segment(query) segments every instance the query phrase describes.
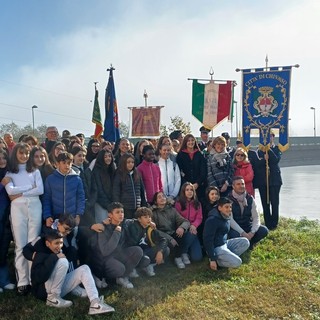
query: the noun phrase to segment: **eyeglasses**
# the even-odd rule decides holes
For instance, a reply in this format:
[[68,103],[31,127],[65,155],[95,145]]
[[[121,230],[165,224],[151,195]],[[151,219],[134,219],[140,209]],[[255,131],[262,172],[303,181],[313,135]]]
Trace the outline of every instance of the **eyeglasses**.
[[242,157],[246,157],[245,156],[244,154],[236,154],[236,156]]
[[92,147],[100,147],[100,145],[97,145],[93,144]]

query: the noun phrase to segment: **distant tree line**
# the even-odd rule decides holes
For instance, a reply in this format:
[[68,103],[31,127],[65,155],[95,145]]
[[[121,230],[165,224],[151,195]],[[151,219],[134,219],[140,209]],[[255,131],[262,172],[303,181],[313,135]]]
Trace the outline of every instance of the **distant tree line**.
[[[40,141],[45,139],[47,126],[46,124],[42,124],[34,129],[34,133],[31,123],[23,127],[18,126],[16,123],[12,122],[10,123],[0,125],[0,135],[2,138],[4,134],[10,132],[13,136],[15,141],[18,141],[19,137],[25,134],[29,135],[33,135],[39,139]],[[160,125],[160,135],[169,135],[171,131],[177,130],[181,130],[185,134],[191,133],[191,129],[190,122],[186,123],[183,120],[181,116],[170,117],[171,124],[167,127],[166,125]],[[129,137],[129,127],[125,122],[120,122],[119,127],[122,137]]]

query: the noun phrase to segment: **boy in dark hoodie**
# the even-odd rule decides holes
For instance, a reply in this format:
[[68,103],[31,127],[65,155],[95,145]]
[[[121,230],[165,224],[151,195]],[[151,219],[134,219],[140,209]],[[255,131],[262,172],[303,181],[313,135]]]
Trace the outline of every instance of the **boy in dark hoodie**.
[[226,240],[230,229],[230,220],[232,212],[232,201],[227,198],[220,198],[218,201],[217,208],[212,209],[209,214],[204,226],[203,237],[203,244],[208,255],[211,269],[216,271],[218,267],[227,267],[234,268],[238,267],[243,263],[239,256],[249,248],[250,244],[249,239],[242,237]]
[[32,288],[31,290],[37,299],[46,300],[47,305],[52,307],[61,308],[71,307],[73,302],[62,298],[76,288],[82,283],[84,287],[82,297],[87,296],[90,301],[89,315],[113,312],[115,309],[100,300],[90,269],[87,265],[83,265],[71,272],[67,273],[69,268],[69,263],[65,256],[61,250],[63,246],[63,235],[56,230],[48,230],[44,237],[39,237],[25,246],[23,250],[23,254],[27,260],[32,261],[31,274]]
[[159,231],[151,227],[152,210],[146,207],[141,207],[136,210],[135,217],[136,219],[131,220],[128,224],[127,232],[128,230],[127,245],[132,246],[138,245],[142,248],[144,256],[150,263],[147,267],[143,268],[147,275],[151,276],[155,276],[154,266],[162,264],[169,255],[170,251],[167,240]]

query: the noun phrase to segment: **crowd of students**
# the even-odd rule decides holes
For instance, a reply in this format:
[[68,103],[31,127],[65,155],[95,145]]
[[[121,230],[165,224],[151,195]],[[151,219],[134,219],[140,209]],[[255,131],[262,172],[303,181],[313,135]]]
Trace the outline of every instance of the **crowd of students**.
[[[237,267],[241,265],[240,255],[266,236],[269,229],[276,228],[279,216],[278,210],[281,179],[279,166],[280,152],[272,143],[268,151],[247,151],[239,141],[236,148],[229,148],[229,135],[225,133],[211,140],[208,136],[209,130],[201,126],[201,140],[199,144],[191,133],[183,136],[181,131],[174,131],[168,136],[163,136],[157,141],[141,140],[135,146],[125,137],[114,143],[92,138],[86,147],[83,133],[72,136],[66,129],[59,140],[56,127],[48,127],[45,142],[40,145],[34,136],[22,136],[16,144],[11,134],[6,134],[0,144],[0,289],[15,289],[15,284],[10,282],[7,255],[11,239],[15,244],[15,266],[18,295],[25,295],[31,292],[52,307],[69,307],[73,302],[62,298],[69,293],[90,299],[89,314],[113,312],[113,308],[99,298],[97,288],[104,288],[112,282],[129,289],[134,287],[131,278],[138,277],[141,272],[149,276],[155,276],[156,267],[172,258],[177,267],[181,269],[208,256],[210,269],[215,270],[219,267]],[[266,227],[261,225],[254,201],[254,187],[259,188],[263,206]],[[271,201],[272,211],[267,201],[267,191]],[[266,164],[270,171],[266,175]]]

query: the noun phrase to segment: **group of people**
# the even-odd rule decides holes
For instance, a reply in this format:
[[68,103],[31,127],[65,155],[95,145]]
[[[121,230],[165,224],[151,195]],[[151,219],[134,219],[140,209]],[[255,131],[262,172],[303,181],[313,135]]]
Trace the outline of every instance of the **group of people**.
[[[235,149],[229,146],[230,137],[226,132],[210,141],[208,128],[200,127],[201,139],[199,143],[191,133],[184,136],[179,130],[155,140],[141,140],[134,145],[124,137],[115,143],[92,138],[85,147],[85,137],[82,133],[72,136],[68,130],[63,131],[61,140],[56,127],[47,127],[46,140],[41,145],[34,136],[22,136],[16,144],[8,132],[0,142],[0,289],[14,289],[16,285],[10,282],[7,258],[9,244],[13,238],[15,245],[15,257],[14,264],[17,280],[17,293],[24,296],[31,291],[37,298],[45,300],[48,306],[61,308],[72,306],[72,301],[63,299],[68,292],[81,297],[88,297],[90,301],[89,314],[113,312],[113,308],[99,298],[97,288],[104,288],[111,282],[129,289],[134,287],[131,278],[138,277],[141,272],[154,277],[156,267],[172,258],[178,268],[183,269],[192,262],[201,261],[204,255],[208,255],[210,268],[215,271],[219,267],[239,267],[242,262],[240,255],[248,249],[252,248],[272,230],[277,227],[279,215],[278,211],[281,180],[279,165],[280,152],[273,142],[267,150],[248,151],[238,140]],[[261,225],[254,196],[254,188],[259,189],[266,226]]]

